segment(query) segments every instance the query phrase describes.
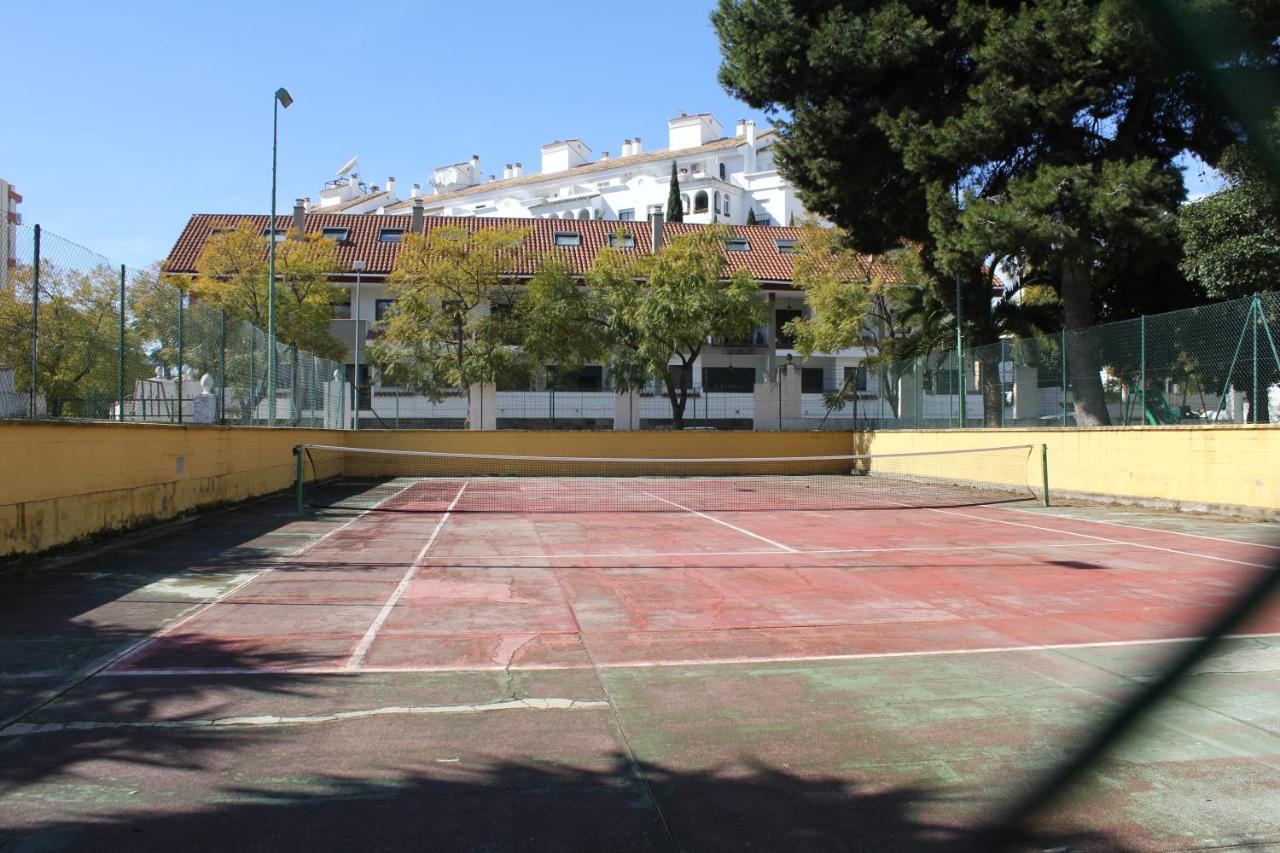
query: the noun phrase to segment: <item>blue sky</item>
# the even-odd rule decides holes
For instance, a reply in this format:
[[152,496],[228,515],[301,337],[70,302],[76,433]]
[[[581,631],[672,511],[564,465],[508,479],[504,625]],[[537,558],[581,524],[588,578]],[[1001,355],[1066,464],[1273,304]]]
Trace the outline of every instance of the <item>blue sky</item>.
[[[736,118],[767,119],[729,97],[717,83],[718,45],[707,18],[713,0],[648,0],[642,5],[561,0],[540,5],[504,0],[378,0],[365,4],[334,2],[101,3],[11,3],[4,13],[6,33],[5,131],[0,134],[0,173],[24,195],[23,218],[122,263],[140,266],[163,257],[192,212],[267,212],[270,203],[271,93],[284,85],[296,100],[281,116],[279,210],[288,211],[295,197],[312,196],[348,158],[358,155],[364,180],[379,184],[394,174],[403,196],[413,182],[426,183],[431,168],[479,154],[485,174],[500,173],[504,162],[521,161],[529,172],[537,169],[542,142],[579,136],[595,151],[619,154],[623,138],[642,136],[645,148],[666,147],[666,120],[680,111],[715,113],[730,134]],[[1189,170],[1192,193],[1213,186]]]

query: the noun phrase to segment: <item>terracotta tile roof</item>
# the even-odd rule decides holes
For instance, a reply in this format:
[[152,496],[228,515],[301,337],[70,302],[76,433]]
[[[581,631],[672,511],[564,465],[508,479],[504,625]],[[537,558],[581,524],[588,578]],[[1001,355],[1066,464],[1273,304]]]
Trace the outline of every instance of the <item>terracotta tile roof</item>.
[[[568,176],[587,175],[620,167],[693,156],[725,150],[730,150],[745,144],[745,137],[726,137],[695,148],[677,150],[661,149],[635,155],[613,157],[608,160],[593,162],[567,170],[550,174],[535,173],[522,175],[518,177],[487,182],[448,193],[418,196],[426,205],[433,206],[438,203],[495,190],[527,185]],[[401,200],[387,206],[388,212],[410,211],[415,198]],[[777,132],[773,130],[765,130],[757,135],[757,142]]]
[[[522,218],[452,217],[424,217],[423,234],[442,226],[456,226],[471,232],[483,229],[512,228],[527,229],[529,236],[510,273],[517,276],[533,274],[542,256],[552,254],[564,259],[576,273],[587,272],[598,250],[606,246],[610,235],[623,228],[633,236],[635,247],[621,251],[643,255],[651,252],[651,227],[648,221],[526,219]],[[348,229],[348,240],[339,245],[340,278],[360,259],[366,262],[368,275],[390,274],[401,244],[379,241],[379,232],[385,228],[410,230],[410,216],[375,216],[344,214],[307,214],[304,221],[307,233],[319,232],[323,227]],[[799,239],[800,228],[753,225],[729,226],[735,236],[747,239],[748,251],[725,251],[728,272],[744,268],[766,286],[789,287],[792,271],[792,255],[781,252],[775,241]],[[235,215],[193,214],[165,261],[171,272],[193,274],[200,252],[214,229],[226,229],[246,220],[252,222],[256,230],[267,229],[267,215]],[[689,223],[664,223],[664,240],[707,227]],[[554,236],[558,232],[576,232],[582,236],[579,247],[555,247]],[[277,229],[292,229],[292,216],[277,216]]]

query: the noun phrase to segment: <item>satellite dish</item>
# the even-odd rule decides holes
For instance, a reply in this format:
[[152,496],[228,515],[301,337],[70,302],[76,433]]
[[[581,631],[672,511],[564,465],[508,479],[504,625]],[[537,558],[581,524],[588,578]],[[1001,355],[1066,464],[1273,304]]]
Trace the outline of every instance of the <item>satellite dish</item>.
[[358,156],[352,158],[339,169],[336,174],[338,176],[345,174],[353,169],[356,165],[358,160]]

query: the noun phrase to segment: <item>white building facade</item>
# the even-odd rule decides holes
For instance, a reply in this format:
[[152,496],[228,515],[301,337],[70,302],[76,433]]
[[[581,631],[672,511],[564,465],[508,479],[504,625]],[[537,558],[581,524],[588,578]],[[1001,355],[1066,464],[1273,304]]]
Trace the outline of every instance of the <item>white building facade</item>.
[[434,169],[425,184],[416,183],[404,194],[393,176],[383,185],[365,185],[355,173],[341,175],[321,189],[318,202],[303,200],[309,213],[405,215],[419,205],[427,216],[442,216],[642,221],[654,212],[666,213],[672,164],[675,163],[685,222],[696,223],[787,225],[803,220],[806,215],[794,189],[776,170],[773,147],[777,133],[769,128],[758,132],[754,120],[737,121],[733,135],[726,135],[719,121],[709,113],[676,116],[668,121],[668,147],[646,151],[640,137],[625,139],[616,155],[604,150],[598,158],[580,138],[561,139],[541,145],[539,170],[526,172],[523,162],[505,163],[501,170],[485,175],[478,156]]
[[10,182],[0,178],[0,284],[8,284],[10,271],[17,263],[16,231],[22,217],[17,208],[23,199]]

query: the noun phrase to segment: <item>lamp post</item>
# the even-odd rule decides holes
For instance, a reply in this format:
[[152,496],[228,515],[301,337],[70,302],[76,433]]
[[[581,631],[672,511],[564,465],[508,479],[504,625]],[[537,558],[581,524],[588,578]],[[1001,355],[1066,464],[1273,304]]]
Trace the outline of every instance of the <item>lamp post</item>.
[[275,319],[275,265],[276,243],[276,195],[277,173],[278,121],[279,107],[288,108],[294,101],[286,89],[280,87],[273,95],[273,138],[271,200],[269,227],[268,335],[268,426],[274,426],[276,414],[276,385],[277,373]]
[[354,347],[354,380],[355,404],[353,408],[353,428],[358,431],[360,427],[361,386],[360,377],[360,351],[363,336],[361,326],[360,308],[361,274],[367,268],[364,260],[358,260],[353,263],[356,279],[353,303],[354,309],[355,342]]

